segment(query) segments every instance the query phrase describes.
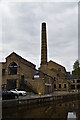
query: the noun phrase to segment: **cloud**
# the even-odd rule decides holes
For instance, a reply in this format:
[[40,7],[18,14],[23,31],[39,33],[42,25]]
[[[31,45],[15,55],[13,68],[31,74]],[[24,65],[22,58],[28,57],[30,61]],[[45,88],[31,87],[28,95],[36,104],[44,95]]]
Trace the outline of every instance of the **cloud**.
[[3,2],[7,2],[5,1],[10,2],[19,2],[17,3],[22,2],[58,2],[56,3],[61,2],[79,2],[79,0],[3,0]]
[[14,51],[21,55],[25,58],[30,60],[30,61],[34,63],[39,67],[40,63],[40,59],[41,39],[41,25],[42,21],[46,21],[47,23],[47,30],[48,48],[49,52],[48,50],[49,59],[52,59],[60,63],[65,66],[69,71],[70,69],[71,71],[73,62],[77,59],[77,40],[78,42],[77,33],[78,33],[77,26],[78,22],[77,24],[77,3],[64,3],[66,2],[58,3],[38,3],[16,2],[9,2],[2,5],[3,21],[2,27],[3,43],[3,48],[4,52],[3,56],[5,57],[6,56],[13,51]]

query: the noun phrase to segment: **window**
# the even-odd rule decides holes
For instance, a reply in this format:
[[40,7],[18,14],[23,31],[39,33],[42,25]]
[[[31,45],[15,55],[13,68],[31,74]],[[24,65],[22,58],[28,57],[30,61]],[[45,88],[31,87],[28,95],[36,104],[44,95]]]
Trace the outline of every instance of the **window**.
[[77,80],[77,83],[80,83],[80,80]]
[[2,69],[2,76],[6,75],[5,74],[5,69]]
[[71,85],[71,88],[72,90],[75,89],[75,85]]
[[59,88],[61,88],[61,84],[59,84]]
[[17,64],[14,62],[10,63],[10,64],[8,68],[8,74],[11,75],[16,75],[17,73]]
[[75,83],[75,80],[72,80],[72,83]]
[[54,81],[56,81],[56,77],[54,77]]
[[80,85],[77,85],[77,89],[80,89]]
[[66,88],[66,84],[64,84],[64,88]]
[[54,89],[56,89],[56,84],[54,84]]
[[22,75],[21,78],[21,83],[24,84],[24,75]]

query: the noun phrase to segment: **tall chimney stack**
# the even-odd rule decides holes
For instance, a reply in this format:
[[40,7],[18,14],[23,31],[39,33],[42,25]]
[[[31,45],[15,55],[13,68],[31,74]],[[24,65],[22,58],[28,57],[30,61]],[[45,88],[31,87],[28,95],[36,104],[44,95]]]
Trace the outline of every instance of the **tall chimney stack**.
[[41,65],[47,65],[47,41],[46,28],[46,23],[44,21],[42,24],[41,37]]

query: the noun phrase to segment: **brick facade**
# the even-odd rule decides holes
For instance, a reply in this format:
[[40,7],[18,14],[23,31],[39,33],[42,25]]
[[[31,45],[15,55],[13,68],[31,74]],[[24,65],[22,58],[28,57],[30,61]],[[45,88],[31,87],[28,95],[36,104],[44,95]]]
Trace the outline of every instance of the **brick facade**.
[[52,77],[55,82],[53,83],[55,83],[54,86],[56,90],[64,90],[68,91],[69,87],[68,89],[68,81],[64,78],[66,78],[66,71],[65,67],[64,67],[57,63],[51,60],[48,62],[47,59],[47,40],[46,27],[46,23],[43,22],[42,24],[41,39],[41,63],[39,69],[41,71],[51,77]]
[[[34,64],[26,60],[20,56],[13,52],[14,53],[12,53],[6,58],[6,62],[0,64],[1,66],[2,64],[2,85],[4,89],[8,89],[9,90],[15,88],[20,88],[27,89],[27,87],[24,87],[23,83],[22,85],[22,80],[23,78],[25,83],[26,82],[29,88],[30,87],[32,86],[32,89],[36,91],[38,93],[44,94],[53,92],[54,89],[53,80],[51,77],[46,74],[43,74],[45,73],[39,71],[39,78],[34,78],[34,74],[36,70],[37,71],[35,67],[37,67]],[[14,63],[14,70],[17,66],[17,73],[15,74],[10,74],[9,71],[9,67],[12,67],[11,64]],[[16,71],[15,69],[14,73]],[[48,84],[45,84],[46,83]],[[47,87],[48,86],[50,87]]]
[[[64,67],[59,64],[54,62],[55,61],[50,61],[47,63],[46,70],[45,69],[42,64],[39,69],[40,70],[44,73],[52,77],[54,81],[54,90],[63,91],[69,91],[69,84],[67,79],[66,78],[66,71],[65,67]],[[61,88],[60,86],[61,83]]]
[[[34,76],[35,66],[35,65],[29,62],[21,57],[15,53],[13,51],[13,53],[9,55],[6,59],[6,62],[4,63],[2,63],[2,73],[3,71],[2,80],[2,84],[7,85],[7,81],[10,80],[14,80],[15,78],[16,82],[17,83],[15,83],[17,88],[19,88],[20,84],[21,77],[24,75],[25,78],[32,78]],[[13,64],[13,62],[17,64],[17,74],[15,74],[13,75],[14,74],[9,74],[9,66],[12,62]]]

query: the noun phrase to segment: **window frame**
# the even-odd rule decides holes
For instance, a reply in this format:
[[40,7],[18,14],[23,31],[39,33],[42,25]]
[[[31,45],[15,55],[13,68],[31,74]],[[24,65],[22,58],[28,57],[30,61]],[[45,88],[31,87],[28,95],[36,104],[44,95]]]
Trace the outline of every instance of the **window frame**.
[[[67,86],[65,82],[64,84],[64,88],[65,90]],[[65,86],[66,86],[66,87],[65,88]]]
[[[62,87],[62,84],[60,82],[58,86],[60,90]],[[59,86],[60,84],[61,86],[61,87]]]
[[17,66],[16,62],[11,62],[8,67],[8,75],[17,75]]

